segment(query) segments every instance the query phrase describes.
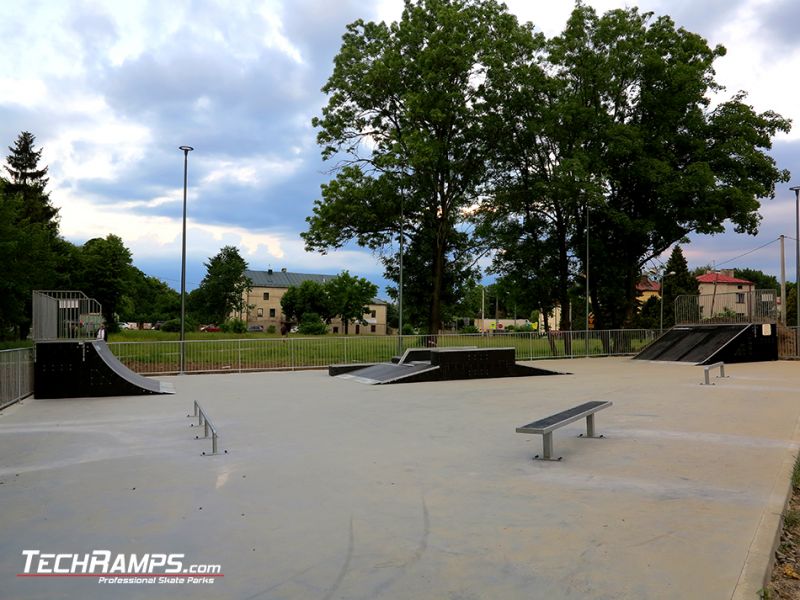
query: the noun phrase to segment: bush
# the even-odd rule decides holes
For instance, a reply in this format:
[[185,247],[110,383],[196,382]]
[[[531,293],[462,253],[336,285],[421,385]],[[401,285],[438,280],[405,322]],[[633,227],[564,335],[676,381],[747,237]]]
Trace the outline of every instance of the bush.
[[324,335],[327,331],[327,327],[320,317],[317,313],[303,313],[298,329],[298,333],[305,335]]
[[[160,331],[169,332],[180,332],[181,326],[181,322],[179,318],[164,321],[159,328]],[[196,322],[188,317],[185,317],[185,331],[188,332],[197,330],[198,326]]]
[[223,332],[230,333],[242,334],[247,332],[247,324],[241,319],[234,319],[230,319],[226,321],[221,325],[221,329]]
[[267,333],[270,334],[274,334],[276,333],[276,329],[275,325],[269,325],[266,330]]
[[181,327],[180,319],[172,319],[164,322],[160,327],[160,331],[171,332],[179,332]]
[[461,328],[460,333],[467,334],[472,334],[479,333],[479,332],[478,328],[472,325],[466,325]]
[[404,323],[402,335],[411,335],[415,334],[415,331],[412,325],[408,323]]

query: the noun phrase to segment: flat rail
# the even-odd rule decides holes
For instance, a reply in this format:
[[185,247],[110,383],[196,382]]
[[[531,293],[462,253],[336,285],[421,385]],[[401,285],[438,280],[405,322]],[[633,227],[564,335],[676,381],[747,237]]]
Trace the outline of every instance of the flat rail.
[[718,362],[704,367],[704,382],[700,385],[715,385],[710,382],[710,371],[719,367],[720,373],[716,378],[726,378],[725,372],[724,368],[725,366],[724,362]]
[[[214,455],[218,454],[218,433],[216,427],[212,424],[204,410],[197,401],[193,401],[193,413],[188,415],[187,418],[197,418],[198,420],[197,427],[204,426],[204,434],[203,438],[198,435],[194,437],[196,439],[208,439],[210,432],[212,443],[212,452],[209,454],[205,452],[201,453],[204,455]],[[194,427],[194,423],[189,426]]]

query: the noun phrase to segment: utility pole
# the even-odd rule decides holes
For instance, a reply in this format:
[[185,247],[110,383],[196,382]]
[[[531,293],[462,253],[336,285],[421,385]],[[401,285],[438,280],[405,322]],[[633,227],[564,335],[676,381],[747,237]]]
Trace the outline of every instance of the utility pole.
[[780,248],[781,280],[781,295],[780,293],[781,302],[780,319],[784,326],[787,324],[787,312],[788,306],[786,294],[786,283],[785,260],[785,237],[782,233],[780,236]]

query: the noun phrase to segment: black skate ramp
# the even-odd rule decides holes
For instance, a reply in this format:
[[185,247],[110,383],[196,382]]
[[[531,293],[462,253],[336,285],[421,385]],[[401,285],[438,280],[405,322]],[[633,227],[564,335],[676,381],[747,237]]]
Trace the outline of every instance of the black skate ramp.
[[174,393],[173,385],[142,376],[130,370],[113,355],[104,341],[98,340],[79,341],[71,340],[67,341],[37,342],[35,348],[34,379],[34,398],[58,398],[124,396]]
[[382,384],[506,377],[549,375],[564,374],[553,371],[516,364],[514,348],[492,348],[488,349],[466,348],[432,348],[430,349],[410,349],[396,362],[382,363],[343,372],[344,367],[335,365],[329,367],[329,375],[370,384]]
[[777,328],[775,324],[727,324],[681,325],[672,328],[633,358],[640,360],[686,362],[703,365],[721,361],[726,363],[777,360]]

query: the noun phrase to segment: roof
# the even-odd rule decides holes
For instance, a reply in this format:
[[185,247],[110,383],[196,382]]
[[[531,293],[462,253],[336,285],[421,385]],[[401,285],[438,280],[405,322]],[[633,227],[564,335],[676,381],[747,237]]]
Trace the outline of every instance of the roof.
[[254,287],[283,288],[287,288],[293,286],[298,286],[305,281],[313,281],[323,284],[336,277],[336,275],[324,274],[316,274],[296,273],[284,271],[275,271],[271,270],[265,271],[245,270],[243,275],[251,280]]
[[660,283],[656,281],[649,279],[646,275],[642,275],[637,282],[636,286],[636,290],[640,293],[649,292],[660,293]]
[[[245,270],[243,275],[251,280],[253,287],[272,288],[287,288],[300,285],[305,281],[312,281],[323,284],[338,276],[337,275],[323,274],[312,274],[270,270],[266,271]],[[388,302],[374,297],[369,304],[381,305],[388,304]]]
[[700,275],[696,277],[698,283],[715,284],[713,283],[722,284],[753,285],[755,284],[750,281],[733,277],[719,273],[705,273],[707,274]]

